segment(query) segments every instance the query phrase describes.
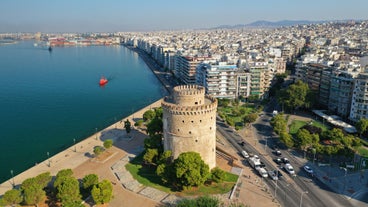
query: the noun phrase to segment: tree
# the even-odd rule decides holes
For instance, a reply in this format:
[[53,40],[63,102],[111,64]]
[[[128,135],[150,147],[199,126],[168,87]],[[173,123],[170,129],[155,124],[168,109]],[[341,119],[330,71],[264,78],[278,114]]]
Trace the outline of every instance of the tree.
[[278,98],[279,103],[281,103],[285,105],[285,107],[290,108],[288,109],[294,110],[300,107],[307,106],[307,102],[306,99],[310,89],[309,90],[308,84],[304,83],[300,80],[298,80],[293,84],[289,86],[289,88],[280,91]]
[[98,184],[99,180],[98,176],[95,174],[89,174],[85,176],[82,180],[83,187],[86,191],[90,192],[91,191],[93,186],[97,184]]
[[31,185],[23,190],[24,202],[27,205],[34,205],[38,206],[38,204],[46,198],[46,192],[39,186],[35,185]]
[[57,192],[56,196],[61,202],[63,206],[72,206],[77,205],[81,203],[81,196],[80,192],[79,183],[77,179],[71,176],[69,177],[64,177],[63,182],[59,184],[57,188]]
[[276,133],[280,135],[282,132],[286,132],[287,122],[284,118],[283,115],[283,113],[280,113],[276,115],[271,119],[270,123]]
[[207,177],[209,174],[209,167],[202,159],[199,153],[195,152],[186,152],[181,154],[180,154],[176,160],[174,162],[174,171],[179,185],[184,188],[192,186],[197,186],[201,185],[206,181]]
[[163,124],[162,119],[156,116],[156,117],[151,120],[147,125],[147,132],[149,135],[150,136],[157,134],[162,134],[163,130]]
[[158,156],[158,150],[156,149],[147,149],[145,155],[144,153],[143,159],[146,164],[151,164],[149,165],[155,164]]
[[148,111],[144,112],[143,116],[143,120],[146,121],[152,120],[155,116],[155,112],[152,110],[146,110]]
[[159,161],[158,159],[158,164],[162,164],[163,163],[167,164],[170,163],[172,155],[172,151],[171,150],[167,150],[163,152],[160,156]]
[[245,125],[255,122],[257,120],[258,116],[256,113],[253,113],[246,115],[243,120]]
[[53,185],[56,190],[66,178],[71,177],[72,177],[73,173],[74,172],[70,169],[64,169],[60,170],[57,174]]
[[226,176],[226,175],[225,171],[224,171],[217,167],[216,167],[212,169],[211,172],[211,178],[214,182],[219,183],[225,180]]
[[131,124],[129,120],[127,119],[124,123],[124,127],[127,133],[129,134],[131,131]]
[[97,157],[99,155],[104,151],[102,147],[101,146],[98,146],[94,147],[94,153]]
[[47,187],[47,186],[50,182],[52,179],[52,175],[51,177],[50,172],[47,172],[40,174],[35,178],[37,183],[39,184],[42,189],[46,187]]
[[368,127],[368,119],[363,118],[359,120],[356,124],[357,125],[355,125],[360,135],[364,134],[367,131]]
[[92,196],[93,199],[96,204],[103,204],[107,203],[112,199],[113,195],[113,189],[110,181],[106,180],[103,180],[103,181],[94,186],[91,192]]
[[107,149],[111,148],[113,145],[113,140],[112,139],[108,139],[104,141],[103,146]]
[[0,203],[0,205],[2,205],[9,206],[7,205],[15,206],[22,202],[23,200],[23,198],[20,190],[15,189],[11,189],[11,190],[6,191],[2,198],[2,203]]
[[280,140],[289,148],[293,147],[294,143],[294,142],[291,135],[285,131],[281,132],[280,136]]
[[304,150],[313,143],[313,138],[309,131],[305,129],[299,129],[297,132],[295,137],[298,145],[299,145],[300,149]]
[[184,199],[179,201],[176,205],[176,207],[217,207],[222,206],[222,205],[221,201],[218,198],[214,197],[206,196],[202,196],[194,199]]

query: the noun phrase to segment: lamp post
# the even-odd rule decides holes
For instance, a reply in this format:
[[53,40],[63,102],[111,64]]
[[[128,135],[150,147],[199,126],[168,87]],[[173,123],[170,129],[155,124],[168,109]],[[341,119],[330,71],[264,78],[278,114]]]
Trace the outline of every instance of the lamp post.
[[48,162],[48,167],[50,167],[50,161],[49,156],[49,152],[47,152]]
[[76,147],[75,142],[76,144],[76,139],[74,137],[73,141],[74,145],[74,152],[76,152]]
[[264,148],[265,152],[266,152],[267,143],[268,139],[269,138],[265,137],[265,147],[264,145],[265,149]]
[[300,207],[302,207],[302,201],[303,195],[308,193],[308,191],[305,191],[301,193],[300,203]]
[[10,170],[10,171],[12,178],[12,183],[13,189],[15,187],[15,183],[14,178],[13,170]]
[[346,178],[347,172],[347,168],[343,167],[341,167],[339,168],[345,171],[344,178],[344,184],[343,193],[345,191],[346,185]]
[[276,170],[276,176],[277,178],[275,182],[276,182],[275,188],[275,192],[274,197],[276,200],[276,194],[278,186],[277,184],[278,180],[278,170]]
[[97,134],[97,128],[95,128],[95,132],[96,138],[95,136],[96,140],[98,139]]

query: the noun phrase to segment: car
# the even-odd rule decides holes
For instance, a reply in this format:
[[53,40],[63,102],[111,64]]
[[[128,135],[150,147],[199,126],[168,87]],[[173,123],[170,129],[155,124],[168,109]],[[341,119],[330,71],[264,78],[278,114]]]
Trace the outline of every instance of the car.
[[239,145],[244,146],[245,146],[245,142],[243,141],[239,143]]
[[280,164],[284,162],[279,158],[276,158],[275,160],[274,158],[275,163]]
[[281,156],[282,155],[281,151],[277,150],[273,152],[275,153],[274,154],[278,156]]
[[308,166],[306,165],[303,167],[306,172],[310,174],[313,174],[313,170]]
[[240,153],[242,154],[244,158],[248,159],[249,158],[249,154],[244,150]]
[[286,171],[287,172],[291,175],[295,175],[295,172],[293,167],[288,163],[284,165],[284,168]]
[[281,159],[283,163],[288,164],[286,163],[290,163],[291,162],[287,159],[289,158],[284,157]]
[[278,180],[278,176],[276,175],[275,171],[268,171],[268,173],[269,177],[273,180]]

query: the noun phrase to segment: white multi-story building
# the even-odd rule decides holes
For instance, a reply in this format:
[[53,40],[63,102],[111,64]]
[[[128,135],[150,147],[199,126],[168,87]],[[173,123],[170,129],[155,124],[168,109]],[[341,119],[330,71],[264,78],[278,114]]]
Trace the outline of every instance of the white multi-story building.
[[354,88],[353,92],[352,101],[349,119],[355,122],[356,122],[363,118],[367,119],[368,117],[368,73],[360,73],[354,82]]
[[204,86],[207,94],[217,98],[237,98],[237,73],[238,69],[236,65],[228,65],[224,62],[219,62],[215,64],[202,63],[198,65],[196,75],[196,83],[199,85]]

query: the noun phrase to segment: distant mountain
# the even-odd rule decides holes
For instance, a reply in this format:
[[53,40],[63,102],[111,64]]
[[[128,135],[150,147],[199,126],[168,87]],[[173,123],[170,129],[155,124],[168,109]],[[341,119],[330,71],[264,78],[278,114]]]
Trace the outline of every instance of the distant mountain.
[[285,26],[290,26],[302,24],[322,23],[327,21],[318,21],[298,20],[284,20],[275,22],[267,21],[259,20],[261,21],[257,21],[247,24],[227,25],[223,25],[210,29],[227,29],[246,28],[256,28],[260,27],[265,28],[269,28]]

